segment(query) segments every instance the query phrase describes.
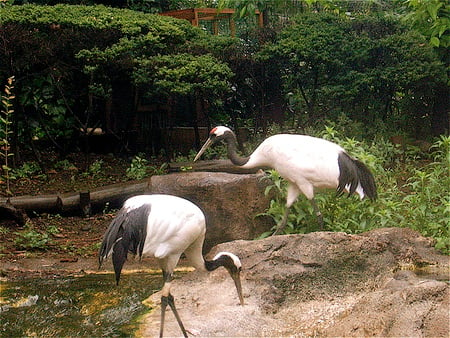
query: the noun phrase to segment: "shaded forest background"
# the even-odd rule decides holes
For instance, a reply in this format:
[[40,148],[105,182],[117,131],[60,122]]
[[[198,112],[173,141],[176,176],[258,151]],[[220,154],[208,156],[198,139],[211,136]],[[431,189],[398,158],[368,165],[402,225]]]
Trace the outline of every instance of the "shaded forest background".
[[[285,124],[301,132],[306,128],[345,118],[363,123],[365,130],[362,136],[370,138],[381,132],[388,136],[401,135],[415,139],[428,139],[448,132],[448,6],[442,1],[423,2],[419,1],[218,1],[218,7],[235,7],[238,37],[232,38],[226,32],[226,21],[221,35],[211,35],[207,26],[193,27],[188,21],[157,15],[161,11],[215,5],[207,1],[107,1],[108,8],[99,1],[58,1],[2,1],[0,24],[0,76],[3,86],[9,77],[14,76],[14,113],[11,117],[8,141],[13,156],[10,163],[13,167],[23,163],[23,154],[30,150],[39,161],[39,150],[51,146],[63,157],[74,150],[135,154],[142,151],[171,158],[199,146],[200,140],[213,124],[228,124],[235,128],[248,126],[252,132],[266,132],[271,122]],[[259,28],[250,14],[256,9],[263,13],[265,27]]]

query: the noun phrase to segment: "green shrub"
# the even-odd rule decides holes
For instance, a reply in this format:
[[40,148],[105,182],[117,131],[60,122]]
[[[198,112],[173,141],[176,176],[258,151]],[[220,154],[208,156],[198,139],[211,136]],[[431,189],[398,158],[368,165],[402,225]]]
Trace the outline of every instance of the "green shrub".
[[257,55],[267,64],[273,63],[279,66],[285,94],[289,97],[290,110],[297,121],[298,125],[308,125],[317,121],[335,117],[344,112],[354,120],[362,121],[366,126],[360,129],[359,133],[377,133],[375,126],[379,119],[400,129],[428,132],[432,122],[433,91],[446,85],[448,81],[444,65],[433,49],[417,31],[406,28],[394,15],[369,15],[341,16],[324,12],[309,12],[292,19],[278,36],[275,43],[267,43]]
[[21,167],[14,169],[11,173],[11,177],[14,179],[25,178],[29,178],[37,175],[41,172],[41,168],[39,166],[37,162],[25,162]]
[[[131,109],[132,104],[124,93],[139,92],[139,97],[152,102],[154,98],[161,102],[176,95],[193,96],[202,95],[212,101],[218,101],[231,86],[228,81],[232,74],[228,66],[209,52],[216,46],[203,42],[222,38],[208,36],[200,28],[192,26],[187,20],[98,5],[88,6],[59,4],[52,6],[26,5],[4,7],[0,16],[0,40],[9,41],[0,51],[0,77],[12,73],[22,80],[17,83],[18,100],[17,111],[26,111],[27,119],[17,120],[15,129],[19,130],[16,147],[20,150],[30,145],[30,137],[50,141],[63,156],[76,142],[75,132],[95,122],[91,118],[101,113],[102,100],[112,100],[119,106]],[[122,121],[133,119],[126,108],[114,112],[115,118]],[[118,125],[113,132],[118,132],[127,126]],[[117,86],[124,92],[112,91]],[[188,111],[183,118],[190,118]]]
[[102,168],[104,163],[104,161],[100,159],[95,161],[91,164],[86,172],[82,173],[82,176],[85,177],[89,176],[93,178],[101,176],[102,172]]
[[167,173],[168,164],[167,163],[163,163],[159,166],[150,166],[149,169],[151,173],[151,175],[163,175]]
[[148,160],[143,157],[140,157],[143,155],[136,155],[132,160],[132,161],[129,168],[127,168],[126,172],[126,176],[127,178],[137,180],[142,179],[148,176]]
[[47,233],[42,233],[35,230],[30,227],[22,232],[17,232],[15,233],[17,236],[14,241],[15,246],[19,249],[27,250],[40,249],[40,250],[44,249],[51,243],[51,239]]
[[422,167],[410,166],[411,174],[405,185],[406,193],[402,200],[402,205],[405,211],[405,224],[427,236],[436,239],[436,247],[445,253],[450,253],[450,232],[449,228],[450,220],[450,177],[449,173],[450,155],[450,137],[441,136],[441,139],[434,143],[432,149],[434,150],[432,154],[434,161],[425,165]]
[[54,168],[60,170],[67,170],[73,168],[74,168],[74,166],[69,160],[65,159],[66,160],[62,160],[55,163]]

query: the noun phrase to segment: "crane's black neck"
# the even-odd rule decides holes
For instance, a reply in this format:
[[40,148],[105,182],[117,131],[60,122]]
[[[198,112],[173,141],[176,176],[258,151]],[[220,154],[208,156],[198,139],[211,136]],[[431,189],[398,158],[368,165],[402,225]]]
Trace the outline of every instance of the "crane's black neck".
[[227,270],[231,271],[236,270],[238,269],[234,263],[233,259],[229,256],[224,254],[220,255],[217,259],[209,261],[205,259],[205,267],[207,271],[213,271],[222,266],[226,268]]
[[249,160],[250,157],[241,157],[237,152],[237,140],[235,134],[231,132],[226,132],[224,135],[224,141],[225,141],[227,145],[227,149],[228,157],[234,165],[242,166],[246,164]]

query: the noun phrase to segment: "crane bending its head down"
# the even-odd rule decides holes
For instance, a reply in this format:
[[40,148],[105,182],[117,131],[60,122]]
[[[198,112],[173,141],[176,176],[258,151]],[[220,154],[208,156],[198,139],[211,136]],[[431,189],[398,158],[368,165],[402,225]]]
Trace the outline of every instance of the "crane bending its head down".
[[148,256],[157,258],[163,274],[164,285],[162,290],[161,305],[161,318],[160,337],[163,333],[165,310],[168,304],[171,308],[185,337],[187,337],[186,331],[177,312],[170,289],[172,274],[183,252],[195,268],[206,271],[212,271],[222,266],[227,269],[235,284],[241,306],[244,303],[240,278],[241,262],[237,256],[228,252],[220,252],[210,261],[205,261],[202,255],[202,250],[206,228],[205,217],[203,213],[195,204],[179,197],[167,195],[139,195],[127,200],[106,231],[99,253],[99,265],[111,255],[114,267],[117,285],[119,282],[122,268],[129,252],[143,256]]
[[194,159],[195,162],[209,146],[223,140],[227,145],[228,156],[232,163],[243,168],[273,168],[288,182],[286,208],[283,218],[274,234],[281,232],[286,224],[290,208],[301,192],[310,201],[318,218],[319,224],[323,228],[323,217],[314,199],[315,188],[334,188],[340,196],[346,190],[349,195],[356,193],[362,198],[367,197],[371,199],[376,199],[377,195],[375,180],[371,172],[362,162],[349,156],[343,148],[336,144],[326,140],[305,135],[285,134],[274,135],[264,140],[249,157],[240,157],[237,152],[237,143],[235,134],[228,128],[221,125],[212,129],[207,140]]

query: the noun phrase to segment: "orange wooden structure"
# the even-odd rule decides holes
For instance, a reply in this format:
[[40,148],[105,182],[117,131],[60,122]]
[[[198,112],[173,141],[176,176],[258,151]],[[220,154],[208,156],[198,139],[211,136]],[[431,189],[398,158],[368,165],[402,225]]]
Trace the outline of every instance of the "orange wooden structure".
[[[202,20],[212,21],[213,30],[213,34],[217,35],[219,32],[219,24],[218,24],[220,20],[228,20],[228,23],[231,36],[235,36],[235,25],[233,17],[235,10],[226,8],[221,10],[214,8],[191,8],[189,9],[177,10],[160,13],[160,15],[175,17],[175,18],[188,20],[194,26],[199,26],[199,22]],[[259,11],[255,11],[255,15],[257,15],[258,25],[259,27],[263,27],[263,19],[261,14]]]

